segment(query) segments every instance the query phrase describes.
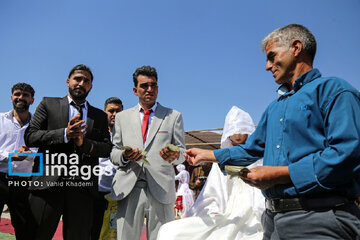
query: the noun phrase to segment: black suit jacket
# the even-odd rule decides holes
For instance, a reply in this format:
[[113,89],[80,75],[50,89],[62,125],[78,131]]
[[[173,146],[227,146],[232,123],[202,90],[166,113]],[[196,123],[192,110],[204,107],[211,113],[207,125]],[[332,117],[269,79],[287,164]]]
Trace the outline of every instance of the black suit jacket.
[[[63,153],[69,156],[74,153],[78,154],[80,163],[76,166],[90,165],[92,170],[94,166],[98,165],[98,157],[109,157],[112,146],[108,129],[108,123],[106,115],[103,111],[88,104],[87,121],[87,132],[84,137],[84,141],[82,147],[77,147],[71,139],[68,143],[64,143],[64,132],[69,120],[69,105],[67,97],[61,98],[56,98],[44,97],[38,106],[24,135],[25,143],[28,147],[39,147],[38,153],[43,153],[43,176],[33,176],[31,180],[39,182],[39,186],[32,185],[29,190],[40,190],[52,187],[51,182],[55,182],[59,181],[63,174],[59,174],[56,170],[54,174],[46,174],[47,163],[46,158],[55,153]],[[98,184],[97,177],[92,172],[91,179],[86,181],[91,182],[87,188],[92,192],[97,190]],[[39,159],[35,159],[33,172],[39,172]]]

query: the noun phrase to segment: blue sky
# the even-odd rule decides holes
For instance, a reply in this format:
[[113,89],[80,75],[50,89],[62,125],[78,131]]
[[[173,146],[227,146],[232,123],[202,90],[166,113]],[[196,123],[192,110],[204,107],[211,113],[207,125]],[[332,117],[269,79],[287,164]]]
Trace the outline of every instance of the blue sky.
[[297,23],[305,25],[314,33],[318,43],[318,49],[314,65],[326,76],[337,76],[345,79],[360,90],[359,58],[360,54],[359,40],[360,36],[360,0],[306,0],[302,1],[284,0],[243,0],[223,1],[203,0],[157,0],[153,1],[87,0],[40,1],[36,0],[0,1],[0,77],[1,81],[0,112],[11,110],[10,98],[12,85],[18,82],[28,82],[36,89],[35,101],[30,109],[33,113],[43,96],[65,96],[67,92],[66,79],[70,69],[80,63],[86,64],[92,68],[94,76],[93,88],[88,97],[89,103],[101,109],[106,98],[116,96],[123,100],[125,108],[133,107],[138,101],[132,90],[132,74],[137,67],[144,65],[150,65],[157,68],[159,76],[159,90],[158,101],[163,105],[182,111],[186,130],[192,130],[223,127],[225,116],[232,106],[236,105],[249,113],[257,124],[268,103],[275,99],[277,86],[270,73],[265,71],[265,56],[260,50],[259,46],[262,39],[274,29],[290,23]]

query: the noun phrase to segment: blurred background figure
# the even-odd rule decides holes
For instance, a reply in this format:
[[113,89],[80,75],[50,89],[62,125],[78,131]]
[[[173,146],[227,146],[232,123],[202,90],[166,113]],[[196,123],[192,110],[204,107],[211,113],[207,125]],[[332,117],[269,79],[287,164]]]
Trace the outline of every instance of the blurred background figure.
[[190,177],[189,172],[185,169],[185,165],[184,164],[180,164],[176,166],[178,173],[175,177],[175,180],[178,180],[179,182],[176,195],[177,195],[176,204],[177,202],[176,206],[177,210],[182,210],[178,212],[177,216],[178,215],[182,218],[186,215],[188,211],[192,206],[194,202],[194,195],[193,191],[189,188],[189,183]]
[[190,189],[194,191],[195,193],[195,200],[196,200],[202,189],[211,169],[211,167],[212,163],[209,163],[205,162],[207,163],[202,163],[198,166],[193,169],[190,180],[189,185]]

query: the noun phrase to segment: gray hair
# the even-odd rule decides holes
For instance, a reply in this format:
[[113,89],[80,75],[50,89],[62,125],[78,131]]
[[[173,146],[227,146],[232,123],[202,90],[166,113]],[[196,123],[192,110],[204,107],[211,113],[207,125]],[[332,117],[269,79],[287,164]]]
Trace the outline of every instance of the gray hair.
[[302,43],[305,51],[313,62],[316,52],[316,40],[313,34],[305,27],[301,25],[297,24],[290,24],[285,26],[284,26],[275,30],[266,36],[262,41],[260,47],[264,53],[267,45],[270,40],[276,40],[279,45],[286,47],[290,47],[291,43],[295,40],[300,40]]

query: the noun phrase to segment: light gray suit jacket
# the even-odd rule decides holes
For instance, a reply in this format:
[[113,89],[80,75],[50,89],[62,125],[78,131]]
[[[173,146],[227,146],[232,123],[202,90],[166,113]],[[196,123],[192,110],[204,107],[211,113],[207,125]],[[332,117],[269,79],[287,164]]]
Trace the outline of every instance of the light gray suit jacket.
[[[185,160],[183,154],[185,149],[183,120],[181,114],[175,110],[163,107],[158,103],[155,113],[151,123],[145,145],[143,143],[141,126],[138,105],[134,107],[121,112],[116,115],[113,136],[113,148],[110,157],[112,162],[119,167],[113,179],[113,186],[111,196],[112,200],[121,200],[127,196],[132,190],[142,170],[143,171],[150,191],[153,197],[163,204],[175,203],[175,175],[173,165],[179,164]],[[136,162],[131,161],[125,165],[121,160],[122,153],[121,146],[129,146],[147,151],[146,157],[150,164],[146,164],[142,161]],[[159,153],[160,149],[166,145],[168,142],[180,147],[180,157],[170,164],[162,158]]]

